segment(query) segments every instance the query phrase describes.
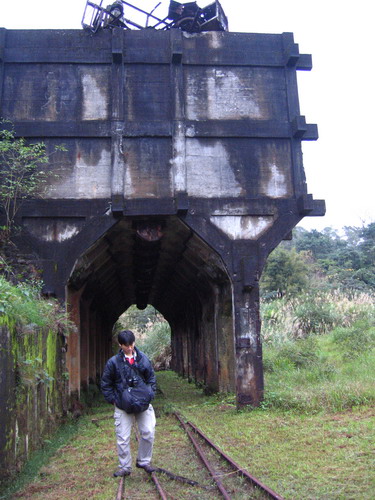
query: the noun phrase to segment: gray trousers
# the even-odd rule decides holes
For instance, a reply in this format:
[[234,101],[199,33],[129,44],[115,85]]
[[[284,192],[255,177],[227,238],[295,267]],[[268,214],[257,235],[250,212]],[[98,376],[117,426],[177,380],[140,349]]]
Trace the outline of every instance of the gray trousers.
[[132,461],[130,446],[130,441],[132,426],[135,419],[140,435],[137,459],[137,463],[144,465],[150,464],[152,458],[152,454],[155,432],[155,428],[156,420],[154,410],[151,403],[148,409],[141,413],[137,414],[128,414],[124,411],[116,407],[114,413],[115,427],[117,442],[117,448],[120,468],[131,471]]

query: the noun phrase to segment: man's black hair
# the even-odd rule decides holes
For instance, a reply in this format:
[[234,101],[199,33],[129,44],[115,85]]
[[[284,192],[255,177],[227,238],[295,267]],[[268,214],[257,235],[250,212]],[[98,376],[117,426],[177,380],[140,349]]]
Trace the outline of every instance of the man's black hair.
[[135,336],[133,332],[129,330],[122,330],[118,335],[118,343],[121,345],[128,345],[126,346],[133,344],[135,341]]

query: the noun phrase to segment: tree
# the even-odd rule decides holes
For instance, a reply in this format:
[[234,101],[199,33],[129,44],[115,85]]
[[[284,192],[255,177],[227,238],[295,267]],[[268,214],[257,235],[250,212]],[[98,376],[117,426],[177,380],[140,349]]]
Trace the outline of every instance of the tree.
[[[25,199],[42,195],[45,189],[47,181],[51,174],[44,168],[48,163],[50,158],[46,151],[45,144],[41,142],[34,144],[28,144],[24,138],[16,138],[16,133],[12,124],[8,121],[0,121],[3,128],[0,132],[0,207],[4,213],[5,219],[5,225],[1,226],[1,235],[3,240],[8,241],[12,232],[17,214]],[[64,146],[57,146],[55,150],[65,150]]]
[[358,245],[362,255],[362,267],[371,267],[372,270],[374,270],[375,254],[375,223],[370,223],[368,226],[361,228],[360,235],[361,239]]
[[273,251],[269,257],[264,270],[261,281],[261,287],[262,295],[267,295],[268,293],[275,294],[282,296],[286,294],[291,295],[295,295],[308,287],[313,271],[308,261],[308,254],[304,252],[298,253],[294,248],[287,250],[281,247],[279,247]]
[[320,259],[331,258],[334,253],[346,246],[346,242],[340,239],[339,235],[331,228],[326,228],[321,232],[316,230],[306,231],[299,235],[295,246],[298,251],[306,251],[311,252],[316,259]]
[[374,267],[375,257],[375,223],[372,223],[365,227],[359,227],[347,226],[344,228],[345,236],[341,238],[336,231],[331,228],[326,228],[321,232],[314,230],[311,231],[301,230],[296,233],[295,244],[295,248],[299,251],[308,251],[316,260],[317,265],[320,267],[333,287],[345,288],[347,290],[354,290],[369,291],[375,289],[375,271]]

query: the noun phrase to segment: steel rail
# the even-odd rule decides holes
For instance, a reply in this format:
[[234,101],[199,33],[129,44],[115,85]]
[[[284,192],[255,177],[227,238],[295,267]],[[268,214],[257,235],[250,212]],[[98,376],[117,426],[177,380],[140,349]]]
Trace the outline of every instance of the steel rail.
[[207,469],[210,473],[218,488],[221,493],[226,500],[231,500],[231,497],[223,485],[221,481],[217,478],[217,474],[209,462],[205,454],[190,431],[185,423],[177,413],[173,413],[178,420],[187,434],[195,448],[199,456]]
[[162,500],[167,500],[167,497],[157,477],[156,476],[155,472],[152,472],[151,474],[151,478],[154,483],[159,494]]
[[116,496],[116,500],[121,500],[125,497],[124,496],[125,478],[123,477],[121,477],[118,488]]
[[260,481],[235,462],[214,443],[197,427],[192,423],[188,421],[187,424],[200,436],[214,449],[219,453],[221,457],[227,461],[239,474],[250,482],[264,491],[274,500],[284,500],[284,498],[275,492]]

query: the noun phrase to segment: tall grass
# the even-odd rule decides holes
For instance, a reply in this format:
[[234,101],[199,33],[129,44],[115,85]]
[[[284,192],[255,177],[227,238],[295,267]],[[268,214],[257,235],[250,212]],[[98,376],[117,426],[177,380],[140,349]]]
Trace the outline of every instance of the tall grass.
[[136,344],[154,363],[159,358],[166,356],[170,356],[171,332],[169,324],[159,312],[153,307],[149,305],[143,310],[138,310],[135,306],[131,306],[119,319],[115,327],[115,332],[124,329],[130,329],[134,331],[136,338]]
[[263,408],[277,408],[307,412],[332,411],[341,411],[359,405],[369,405],[375,403],[375,388],[373,382],[375,374],[375,318],[373,297],[367,294],[359,293],[351,297],[336,292],[314,295],[307,295],[292,300],[282,299],[262,304],[264,351],[264,363],[266,386]]
[[170,345],[171,341],[171,333],[169,325],[166,321],[158,321],[153,324],[152,328],[148,331],[147,336],[144,336],[141,341],[137,343],[141,350],[145,352],[148,357],[154,362],[159,356],[163,354]]
[[375,317],[375,297],[371,294],[359,292],[349,295],[336,290],[327,292],[305,293],[296,298],[290,298],[286,296],[281,299],[276,299],[269,301],[263,301],[261,305],[262,329],[262,335],[264,342],[275,343],[293,339],[304,338],[312,333],[319,334],[324,334],[339,326],[349,327],[358,320]]

